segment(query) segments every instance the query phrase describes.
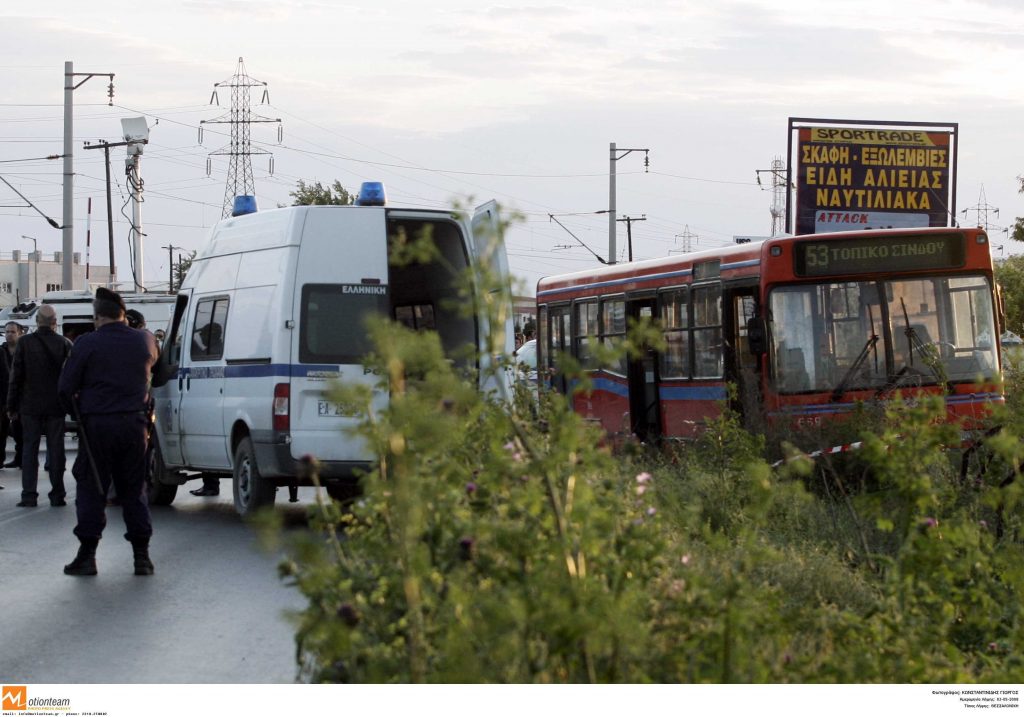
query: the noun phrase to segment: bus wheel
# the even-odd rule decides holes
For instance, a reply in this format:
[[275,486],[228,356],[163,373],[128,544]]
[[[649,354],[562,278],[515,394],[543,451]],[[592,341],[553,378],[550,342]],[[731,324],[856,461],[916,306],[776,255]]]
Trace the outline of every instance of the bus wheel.
[[149,505],[156,506],[169,506],[175,498],[179,483],[170,483],[164,482],[167,477],[167,472],[158,443],[154,436],[152,450],[148,452],[147,461],[146,487],[148,494]]
[[260,475],[251,438],[247,436],[241,440],[235,452],[233,468],[233,491],[235,510],[243,517],[252,517],[260,508],[273,506],[276,495],[276,486]]

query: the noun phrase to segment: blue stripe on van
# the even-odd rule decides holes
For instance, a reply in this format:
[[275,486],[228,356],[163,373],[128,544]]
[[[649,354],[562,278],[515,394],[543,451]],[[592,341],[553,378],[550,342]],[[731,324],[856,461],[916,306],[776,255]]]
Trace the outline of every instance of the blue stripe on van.
[[313,376],[326,377],[330,378],[339,376],[340,365],[282,364],[252,363],[228,365],[194,366],[179,369],[179,375],[197,380],[202,379],[284,377],[303,378]]

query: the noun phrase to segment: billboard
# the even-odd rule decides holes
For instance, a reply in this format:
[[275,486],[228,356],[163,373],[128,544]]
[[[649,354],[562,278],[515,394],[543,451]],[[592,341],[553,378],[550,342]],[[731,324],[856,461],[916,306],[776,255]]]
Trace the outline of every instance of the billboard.
[[[796,165],[794,231],[798,235],[861,229],[951,226],[954,214],[956,138],[956,125],[867,122],[843,120],[804,120],[790,118],[790,167]],[[796,133],[795,163],[791,146]]]

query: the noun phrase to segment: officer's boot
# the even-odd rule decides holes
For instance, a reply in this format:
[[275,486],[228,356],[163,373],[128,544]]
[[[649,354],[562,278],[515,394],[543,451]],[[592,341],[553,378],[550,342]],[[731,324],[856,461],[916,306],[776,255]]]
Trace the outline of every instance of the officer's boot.
[[154,574],[154,566],[148,554],[149,538],[136,538],[131,541],[133,549],[134,559],[134,575],[150,575]]
[[76,557],[72,562],[64,566],[63,572],[68,575],[81,576],[93,576],[97,574],[97,568],[95,559],[95,555],[99,540],[98,538],[88,538],[80,537],[80,546]]

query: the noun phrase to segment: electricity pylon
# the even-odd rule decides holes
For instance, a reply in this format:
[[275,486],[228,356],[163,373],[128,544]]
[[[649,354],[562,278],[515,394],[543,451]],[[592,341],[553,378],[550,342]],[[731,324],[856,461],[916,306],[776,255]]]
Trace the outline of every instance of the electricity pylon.
[[[235,74],[227,80],[215,84],[210,103],[219,105],[218,88],[226,87],[231,89],[231,110],[218,118],[200,121],[199,139],[202,143],[202,124],[230,124],[230,145],[210,153],[209,157],[216,156],[229,156],[229,161],[222,217],[231,216],[235,196],[255,195],[255,189],[251,159],[251,155],[270,155],[269,172],[273,175],[273,154],[264,150],[252,148],[250,138],[250,125],[256,123],[278,123],[278,143],[282,137],[281,119],[267,118],[254,113],[250,105],[250,88],[264,87],[260,104],[269,104],[269,96],[266,83],[250,78],[245,69],[243,60],[240,56]],[[211,174],[211,160],[207,159],[207,175]]]

